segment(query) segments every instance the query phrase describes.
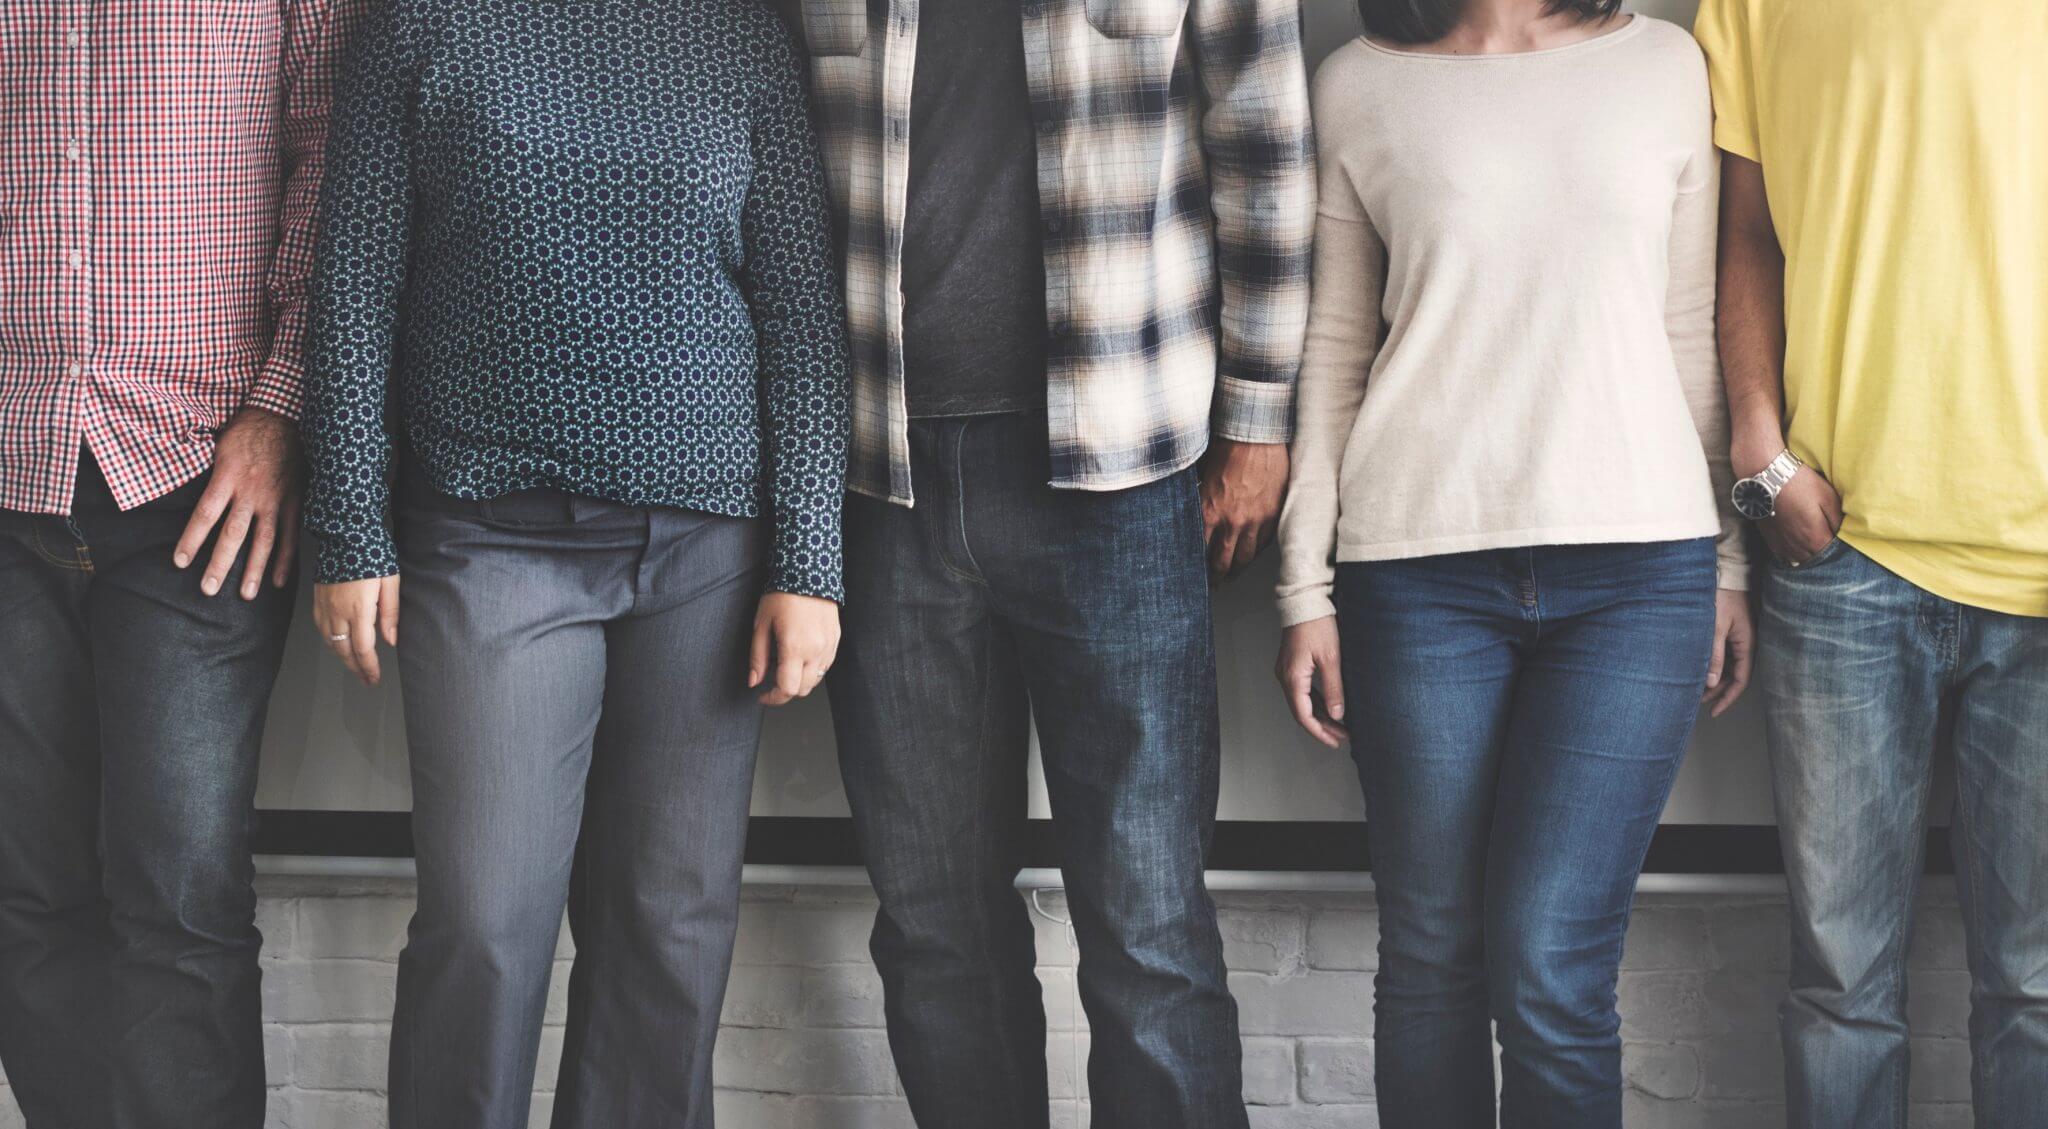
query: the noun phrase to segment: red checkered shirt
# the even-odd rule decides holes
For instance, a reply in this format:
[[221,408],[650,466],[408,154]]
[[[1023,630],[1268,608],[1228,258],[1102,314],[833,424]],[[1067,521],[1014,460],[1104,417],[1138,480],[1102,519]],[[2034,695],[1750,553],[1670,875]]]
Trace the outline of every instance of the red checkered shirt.
[[68,513],[82,444],[89,445],[124,509],[165,494],[210,467],[216,433],[244,406],[258,406],[296,419],[301,404],[307,282],[332,76],[341,45],[367,0],[0,0],[0,510]]

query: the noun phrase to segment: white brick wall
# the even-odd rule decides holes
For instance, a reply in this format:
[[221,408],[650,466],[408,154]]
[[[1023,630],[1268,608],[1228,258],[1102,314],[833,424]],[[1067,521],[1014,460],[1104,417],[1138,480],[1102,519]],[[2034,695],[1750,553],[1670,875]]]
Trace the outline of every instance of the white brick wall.
[[[883,1033],[880,986],[865,952],[873,901],[865,891],[775,888],[749,891],[716,1063],[718,1120],[725,1129],[895,1129],[909,1126]],[[1775,1008],[1787,961],[1785,907],[1779,899],[1644,897],[1631,924],[1621,989],[1631,1129],[1767,1129],[1782,1125]],[[1254,1129],[1371,1129],[1376,1125],[1371,1072],[1371,979],[1376,921],[1369,897],[1346,895],[1228,895],[1220,897],[1228,960],[1245,1030],[1246,1092]],[[261,887],[272,1129],[382,1129],[384,1058],[395,966],[410,908],[410,884],[266,878]],[[1951,893],[1928,896],[1911,958],[1915,1129],[1964,1129],[1968,1124],[1967,985],[1962,939]],[[1057,1126],[1078,1129],[1086,1125],[1085,1080],[1074,1069],[1087,1047],[1074,995],[1073,957],[1063,928],[1043,922],[1037,940],[1050,1026],[1048,1060]],[[565,937],[550,1005],[532,1124],[546,1125],[570,951]],[[0,1080],[0,1129],[23,1126]]]

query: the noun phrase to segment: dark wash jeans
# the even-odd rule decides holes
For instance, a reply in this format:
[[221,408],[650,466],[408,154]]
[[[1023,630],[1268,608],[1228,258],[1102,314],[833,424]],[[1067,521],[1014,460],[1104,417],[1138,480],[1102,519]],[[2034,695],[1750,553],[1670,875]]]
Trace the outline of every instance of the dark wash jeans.
[[565,907],[576,946],[551,1123],[557,1129],[707,1129],[712,1123],[712,1057],[736,930],[749,800],[763,708],[744,684],[751,626],[765,580],[765,523],[665,507],[634,507],[543,489],[480,502],[458,501],[409,482],[395,523],[402,570],[400,645],[414,807],[419,902],[399,964],[389,1087],[392,1129],[513,1129],[527,1125],[550,981]]
[[1499,1124],[1510,1129],[1620,1129],[1622,1095],[1616,983],[1635,883],[1694,726],[1714,631],[1716,572],[1712,542],[1535,547],[1340,565],[1336,592],[1350,730],[1364,788],[1381,930],[1375,1036],[1379,1123],[1389,1129],[1474,1129],[1496,1125],[1492,1023],[1502,1053]]
[[871,949],[883,979],[889,1037],[915,1118],[926,1129],[1025,1129],[1048,1124],[1044,1014],[1027,911],[1013,885],[1025,828],[1028,722],[1035,715],[1080,955],[1078,982],[1093,1034],[1087,1081],[1097,1127],[1242,1128],[1240,1041],[1203,864],[1215,814],[1219,748],[1213,646],[1199,502],[1192,471],[1115,493],[1052,490],[1043,415],[1021,413],[912,422],[913,510],[854,496],[846,513],[848,599],[845,641],[830,683],[844,778],[862,851],[881,898]]
[[2048,1128],[2048,618],[2022,617],[1961,605],[1915,587],[1839,540],[1798,569],[1770,564],[1763,592],[1759,673],[1793,913],[1791,994],[1782,1007],[1789,1123],[1795,1129],[1903,1129],[1907,1124],[1909,1033],[1906,1011],[1906,959],[1914,894],[1922,869],[1936,748],[1945,735],[1955,753],[1956,800],[1950,833],[1971,978],[1972,1095],[1979,1129]]
[[256,908],[249,843],[262,721],[294,605],[291,592],[265,588],[253,603],[235,594],[241,561],[220,596],[202,595],[198,565],[180,572],[170,558],[205,479],[123,514],[91,464],[82,468],[71,517],[0,512],[0,1060],[31,1129],[257,1129],[265,1117]]

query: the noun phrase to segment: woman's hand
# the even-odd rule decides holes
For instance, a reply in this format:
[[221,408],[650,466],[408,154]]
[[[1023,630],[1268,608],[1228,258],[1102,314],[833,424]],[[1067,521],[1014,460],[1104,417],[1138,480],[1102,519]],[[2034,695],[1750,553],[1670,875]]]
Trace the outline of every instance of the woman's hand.
[[819,684],[834,660],[840,637],[839,605],[828,599],[770,591],[760,602],[753,631],[747,687],[768,687],[759,699],[767,706],[779,706],[808,695]]
[[[1339,748],[1349,735],[1344,725],[1344,700],[1341,676],[1339,631],[1334,615],[1285,628],[1275,672],[1297,723],[1310,735],[1330,748]],[[1322,708],[1318,709],[1315,692],[1320,691]]]
[[1717,593],[1714,645],[1702,701],[1710,710],[1710,716],[1719,717],[1735,704],[1742,695],[1750,679],[1754,661],[1755,641],[1753,614],[1748,592],[1721,588]]
[[379,635],[390,646],[396,647],[399,612],[399,576],[393,576],[314,586],[314,621],[328,647],[368,686],[378,685],[381,675],[376,645]]

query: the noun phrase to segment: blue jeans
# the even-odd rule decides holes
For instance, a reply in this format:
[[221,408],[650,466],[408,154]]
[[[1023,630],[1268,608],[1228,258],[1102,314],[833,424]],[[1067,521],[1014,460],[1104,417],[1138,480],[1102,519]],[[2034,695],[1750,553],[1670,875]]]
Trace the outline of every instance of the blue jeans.
[[1336,593],[1349,724],[1364,790],[1381,932],[1375,1007],[1379,1119],[1387,1129],[1471,1129],[1495,1125],[1492,1028],[1497,1025],[1501,1053],[1500,1124],[1515,1129],[1620,1129],[1622,1090],[1616,987],[1622,946],[1638,874],[1691,734],[1708,664],[1715,620],[1715,554],[1710,540],[1665,543],[1524,548],[1339,566]]
[[262,721],[293,609],[292,593],[265,587],[253,602],[235,595],[241,560],[220,596],[202,595],[198,568],[177,570],[171,552],[205,484],[205,478],[123,513],[95,469],[82,467],[70,517],[0,512],[0,1059],[31,1129],[258,1129],[265,1116],[256,908],[249,843]]
[[916,1121],[929,1129],[1041,1129],[1048,1124],[1045,1024],[1029,919],[1013,884],[1025,843],[1028,722],[1035,715],[1080,955],[1078,982],[1093,1034],[1087,1079],[1096,1126],[1243,1129],[1238,1027],[1202,866],[1216,807],[1219,753],[1213,647],[1199,503],[1192,471],[1114,493],[1051,490],[1043,416],[1021,413],[912,423],[913,510],[855,496],[847,504],[847,630],[830,686],[845,782],[861,848],[881,899],[871,949],[883,979],[890,1041]]
[[1945,737],[1955,750],[1957,797],[1951,834],[1973,983],[1971,1033],[1976,1124],[1983,1129],[2048,1128],[2048,618],[2019,617],[1956,604],[1911,585],[1839,541],[1799,568],[1771,565],[1764,591],[1759,669],[1793,912],[1793,971],[1782,1014],[1790,1123],[1797,1129],[1900,1129],[1907,1124],[1908,1038],[1905,961],[1914,893],[1921,873],[1935,750]]

